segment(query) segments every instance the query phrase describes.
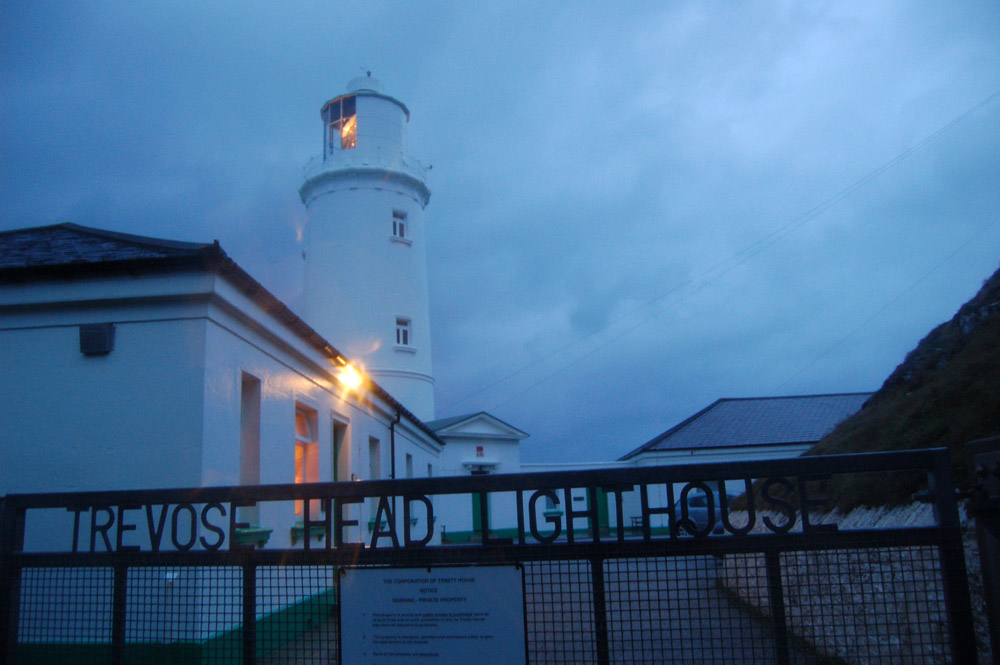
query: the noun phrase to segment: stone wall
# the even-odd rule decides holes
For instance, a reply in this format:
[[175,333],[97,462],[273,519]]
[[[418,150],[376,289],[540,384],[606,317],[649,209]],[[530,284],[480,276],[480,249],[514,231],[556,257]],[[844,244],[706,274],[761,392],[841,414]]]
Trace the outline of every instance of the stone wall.
[[[840,658],[851,664],[886,663],[946,663],[947,627],[936,547],[902,547],[847,551],[792,552],[782,555],[782,579],[788,625],[793,634],[809,643],[822,656]],[[760,554],[726,556],[720,569],[720,581],[734,596],[766,615],[770,615],[764,557]],[[836,512],[816,518],[812,521],[838,524],[841,530],[871,529],[933,525],[933,508],[925,503],[902,507],[872,509],[858,508],[843,516]],[[962,516],[980,663],[992,663],[983,604],[980,568],[973,524]],[[734,514],[734,524],[744,523],[745,517]]]

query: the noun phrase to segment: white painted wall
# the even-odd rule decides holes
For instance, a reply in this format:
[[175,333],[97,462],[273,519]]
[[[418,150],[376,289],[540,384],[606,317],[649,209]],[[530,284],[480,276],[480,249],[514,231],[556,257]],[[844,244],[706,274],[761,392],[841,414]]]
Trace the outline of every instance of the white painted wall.
[[[18,289],[0,287],[0,365],[4,374],[0,385],[0,412],[4,423],[0,431],[0,494],[41,491],[77,491],[114,488],[127,489],[155,486],[188,486],[201,484],[203,396],[202,371],[205,340],[204,307],[194,303],[149,302],[149,282],[130,279],[116,288],[102,282],[94,288],[132,301],[71,303],[56,309],[5,309],[20,298],[41,303],[59,293],[58,285],[39,285]],[[116,321],[115,349],[107,356],[84,356],[79,349],[79,324]]]
[[[490,474],[521,473],[520,442],[525,435],[486,415],[482,414],[443,430],[438,433],[446,442],[441,458],[441,475],[468,476],[474,471],[485,471]],[[467,532],[473,529],[473,501],[471,495],[454,495],[438,499],[442,505],[439,533],[442,529],[448,532]],[[489,496],[490,528],[495,529],[513,528],[516,524],[516,505],[513,493],[505,494],[497,493]]]
[[[380,479],[392,477],[393,434],[395,430],[396,478],[403,478],[406,453],[424,470],[429,462],[436,465],[442,447],[406,419],[392,425],[396,415],[393,407],[372,394],[360,396],[347,392],[334,378],[330,361],[274,320],[245,295],[221,278],[216,286],[217,300],[213,302],[207,331],[205,386],[206,439],[222,443],[218,446],[206,446],[203,471],[207,484],[239,484],[239,430],[240,390],[244,373],[259,379],[261,387],[260,483],[265,484],[294,483],[294,419],[297,404],[315,413],[319,451],[319,482],[334,482],[334,422],[347,425],[340,460],[347,466],[340,472],[344,478],[371,479],[370,440],[378,440]],[[274,530],[267,547],[292,547],[292,528],[297,521],[292,502],[263,504],[259,508],[259,526]],[[368,522],[374,517],[371,504],[347,507],[347,517],[361,524],[346,531],[349,540],[369,540]]]
[[[762,461],[766,460],[798,457],[811,447],[808,443],[770,446],[750,446],[690,449],[670,451],[652,451],[641,454],[623,463],[639,467],[662,466],[688,464]],[[627,527],[631,522],[631,518],[641,515],[640,495],[636,491],[623,494],[624,519]],[[669,502],[664,484],[650,487],[649,498],[651,506],[664,507]],[[724,479],[726,492],[732,494],[743,494],[746,490],[743,478]],[[678,499],[683,489],[684,484],[675,484],[673,488],[674,498]],[[665,518],[661,517],[653,519],[653,526],[666,526]],[[709,485],[717,492],[717,482]]]

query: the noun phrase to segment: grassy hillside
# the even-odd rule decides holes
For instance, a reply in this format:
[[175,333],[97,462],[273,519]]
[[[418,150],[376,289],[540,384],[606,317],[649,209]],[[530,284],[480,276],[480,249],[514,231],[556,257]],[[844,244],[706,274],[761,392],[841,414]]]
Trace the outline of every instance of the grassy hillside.
[[[926,448],[944,446],[949,447],[959,484],[966,484],[964,444],[969,440],[1000,434],[1000,275],[999,271],[986,281],[977,295],[960,309],[952,319],[931,331],[894,371],[859,413],[845,421],[806,454],[810,455]],[[903,473],[889,478],[838,477],[829,482],[828,492],[842,510],[861,505],[875,506],[904,503],[919,486],[920,479]]]

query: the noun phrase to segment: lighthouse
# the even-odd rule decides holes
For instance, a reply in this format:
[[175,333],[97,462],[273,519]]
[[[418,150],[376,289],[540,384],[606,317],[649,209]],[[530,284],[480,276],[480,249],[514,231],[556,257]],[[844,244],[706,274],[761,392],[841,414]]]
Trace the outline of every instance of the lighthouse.
[[300,194],[309,214],[305,235],[305,312],[307,321],[416,416],[426,421],[435,418],[428,296],[424,212],[430,198],[425,168],[406,153],[406,130],[410,112],[403,102],[383,93],[381,82],[369,75],[349,81],[346,92],[326,102],[321,109],[323,132],[323,155],[308,166]]

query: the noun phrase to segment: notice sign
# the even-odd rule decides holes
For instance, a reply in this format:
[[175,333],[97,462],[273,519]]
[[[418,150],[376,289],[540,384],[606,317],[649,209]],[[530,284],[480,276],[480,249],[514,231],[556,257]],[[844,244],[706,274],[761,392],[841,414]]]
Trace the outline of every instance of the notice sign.
[[484,566],[478,567],[386,568],[347,568],[340,580],[340,614],[341,662],[359,665],[411,665],[415,663],[439,664],[516,665],[526,663],[523,573],[519,566]]

